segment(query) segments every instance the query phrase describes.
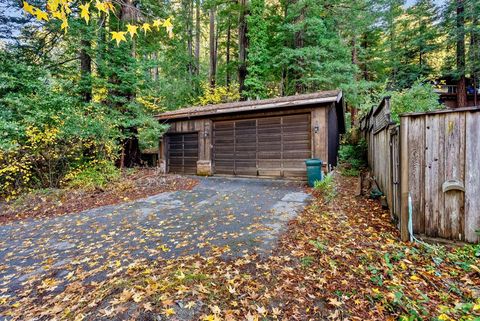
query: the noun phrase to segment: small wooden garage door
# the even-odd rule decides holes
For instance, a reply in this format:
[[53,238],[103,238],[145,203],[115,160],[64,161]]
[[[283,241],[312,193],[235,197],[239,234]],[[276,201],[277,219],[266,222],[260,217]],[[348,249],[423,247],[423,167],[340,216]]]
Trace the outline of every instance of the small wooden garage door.
[[215,174],[250,175],[292,177],[306,177],[305,159],[311,157],[310,114],[294,115],[214,122],[213,139],[213,157]]
[[190,174],[196,174],[197,163],[198,159],[198,133],[183,133],[179,134],[172,134],[168,135],[168,169],[169,173]]

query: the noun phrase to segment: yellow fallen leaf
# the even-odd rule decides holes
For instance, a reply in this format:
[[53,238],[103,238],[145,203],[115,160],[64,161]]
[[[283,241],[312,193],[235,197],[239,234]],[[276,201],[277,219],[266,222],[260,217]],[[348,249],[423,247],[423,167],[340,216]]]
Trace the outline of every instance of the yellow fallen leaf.
[[163,314],[167,316],[167,317],[175,314],[175,310],[172,308],[167,308],[163,310]]

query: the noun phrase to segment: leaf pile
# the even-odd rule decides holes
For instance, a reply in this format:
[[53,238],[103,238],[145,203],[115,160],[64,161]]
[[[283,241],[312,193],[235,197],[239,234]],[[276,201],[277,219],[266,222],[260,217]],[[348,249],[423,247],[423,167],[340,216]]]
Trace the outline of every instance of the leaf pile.
[[112,205],[142,198],[164,192],[180,190],[190,190],[199,182],[194,179],[172,175],[161,175],[154,169],[146,169],[136,169],[132,171],[124,173],[118,181],[111,184],[104,189],[87,190],[81,189],[49,189],[28,194],[13,202],[5,204],[0,204],[0,224],[33,217],[38,218],[48,217],[80,212],[86,210],[107,205]]
[[186,256],[175,259],[160,259],[153,262],[139,261],[125,268],[121,267],[104,279],[84,284],[80,282],[88,276],[88,271],[78,271],[68,276],[71,282],[63,292],[57,295],[51,294],[56,283],[56,279],[37,280],[18,302],[8,304],[3,311],[18,320],[28,319],[35,316],[42,319],[95,320],[316,320],[326,319],[341,320],[391,320],[398,319],[477,320],[480,316],[480,261],[475,255],[476,247],[450,248],[401,243],[396,229],[389,221],[389,215],[376,201],[353,197],[354,181],[350,178],[335,176],[337,197],[327,204],[318,196],[304,213],[290,223],[272,255],[265,257],[245,252],[239,257],[229,256],[229,247],[213,248],[209,255]]

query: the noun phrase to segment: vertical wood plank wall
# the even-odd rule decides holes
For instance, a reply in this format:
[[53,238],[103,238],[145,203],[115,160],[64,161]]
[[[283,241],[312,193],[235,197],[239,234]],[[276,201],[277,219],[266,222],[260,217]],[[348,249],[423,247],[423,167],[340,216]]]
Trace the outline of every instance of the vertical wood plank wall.
[[[412,212],[414,233],[416,234],[475,243],[480,240],[475,230],[480,229],[480,111],[452,111],[451,112],[420,115],[410,115],[403,117],[408,128],[408,144],[402,152],[402,157],[408,159],[408,190],[412,198],[413,211]],[[453,190],[443,192],[442,186],[444,182],[455,178],[464,185],[465,191]]]
[[[386,128],[372,135],[368,130],[368,120],[364,120],[363,130],[369,146],[369,163],[378,184],[386,196],[391,211],[399,216],[402,239],[408,239],[408,195],[412,196],[412,217],[414,234],[433,237],[477,243],[480,239],[476,231],[480,229],[480,109],[454,111],[402,115],[399,131],[400,135],[399,145],[397,137],[388,134]],[[392,152],[396,145],[399,146],[400,178],[400,193],[395,193],[395,152]],[[444,181],[456,179],[463,184],[465,191],[457,190],[443,191]],[[390,152],[386,149],[390,145]]]
[[[317,108],[312,110],[311,126],[312,140],[313,154],[312,158],[318,158],[322,160],[324,165],[329,164],[328,155],[328,108]],[[315,133],[315,127],[318,127],[318,133]]]

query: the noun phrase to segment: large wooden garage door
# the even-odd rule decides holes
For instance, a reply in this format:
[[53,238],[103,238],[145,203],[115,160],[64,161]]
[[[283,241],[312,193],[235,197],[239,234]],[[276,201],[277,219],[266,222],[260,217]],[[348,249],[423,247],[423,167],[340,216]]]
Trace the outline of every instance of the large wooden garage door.
[[198,159],[198,133],[184,133],[180,134],[174,134],[168,135],[168,169],[169,173],[190,174],[196,174],[197,163]]
[[213,156],[215,173],[237,175],[283,176],[287,177],[305,177],[306,174],[304,160],[311,157],[310,114],[294,115],[241,120],[214,122],[213,141]]

